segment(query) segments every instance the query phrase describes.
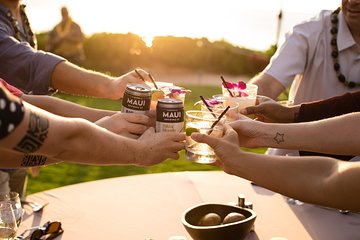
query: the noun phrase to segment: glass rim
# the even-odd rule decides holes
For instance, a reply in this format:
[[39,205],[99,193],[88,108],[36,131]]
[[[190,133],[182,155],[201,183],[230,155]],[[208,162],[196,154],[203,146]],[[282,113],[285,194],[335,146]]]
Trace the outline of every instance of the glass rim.
[[[218,113],[212,112],[200,110],[186,110],[185,113],[186,117],[190,117],[194,119],[199,120],[211,122],[214,122],[218,120],[218,117],[221,115]],[[214,118],[205,118],[200,116],[194,115],[193,114],[196,113],[203,114],[214,116],[212,117]],[[223,116],[222,119],[225,119],[226,117],[227,116]],[[215,118],[214,115],[216,116]]]

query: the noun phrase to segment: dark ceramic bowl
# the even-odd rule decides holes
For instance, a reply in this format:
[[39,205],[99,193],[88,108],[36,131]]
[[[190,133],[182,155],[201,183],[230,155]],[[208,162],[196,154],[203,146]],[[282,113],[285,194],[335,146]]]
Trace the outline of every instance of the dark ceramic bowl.
[[[208,203],[204,203],[192,207],[184,211],[182,218],[182,223],[187,231],[194,240],[241,240],[245,238],[250,231],[254,223],[256,218],[256,214],[253,210],[224,204]],[[223,220],[225,216],[231,212],[235,212],[243,214],[247,219],[231,223],[218,225],[214,226],[199,226],[197,225],[201,217],[209,213],[217,213],[221,218]]]

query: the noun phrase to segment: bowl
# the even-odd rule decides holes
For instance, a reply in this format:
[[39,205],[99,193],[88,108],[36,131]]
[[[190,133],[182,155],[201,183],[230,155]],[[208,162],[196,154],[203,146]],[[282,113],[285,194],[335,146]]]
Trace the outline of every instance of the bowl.
[[[181,220],[183,225],[187,231],[194,240],[241,240],[245,238],[250,231],[254,223],[256,218],[256,214],[253,210],[224,204],[210,203],[203,203],[192,207],[184,211],[183,215]],[[223,224],[212,226],[199,226],[198,223],[201,218],[206,214],[210,213],[214,213],[218,214],[221,218],[223,220],[227,214],[232,212],[236,212],[244,215],[246,218],[243,220],[231,223]]]

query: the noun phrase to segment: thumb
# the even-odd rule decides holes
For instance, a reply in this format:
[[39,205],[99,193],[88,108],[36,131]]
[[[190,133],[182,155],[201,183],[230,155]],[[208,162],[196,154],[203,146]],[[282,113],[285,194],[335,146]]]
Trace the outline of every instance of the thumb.
[[208,135],[197,133],[192,133],[191,136],[191,138],[197,142],[204,143],[205,143],[212,147],[213,148],[217,145],[218,141],[218,138],[215,138]]

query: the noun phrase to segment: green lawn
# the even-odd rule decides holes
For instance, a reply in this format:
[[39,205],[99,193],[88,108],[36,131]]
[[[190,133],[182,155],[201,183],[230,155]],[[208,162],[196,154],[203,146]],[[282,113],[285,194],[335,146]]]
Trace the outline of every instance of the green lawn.
[[[194,163],[185,159],[184,151],[181,151],[179,160],[167,160],[160,164],[151,167],[121,166],[110,166],[105,167],[95,166],[90,166],[75,164],[62,163],[55,165],[43,167],[38,177],[33,178],[29,175],[27,194],[31,194],[37,192],[66,185],[88,181],[107,178],[140,174],[182,171],[197,171],[202,170],[206,171],[217,170],[219,169],[213,166]],[[81,104],[86,106],[105,109],[116,110],[120,110],[120,101],[115,101],[99,99],[58,94],[57,97]],[[215,94],[221,93],[221,89],[218,87],[206,87],[202,86],[196,87],[192,86],[187,88],[192,90],[191,94],[186,97],[185,110],[191,109],[194,103],[200,99],[199,96],[210,97]],[[250,149],[253,151],[263,153],[266,149]]]

